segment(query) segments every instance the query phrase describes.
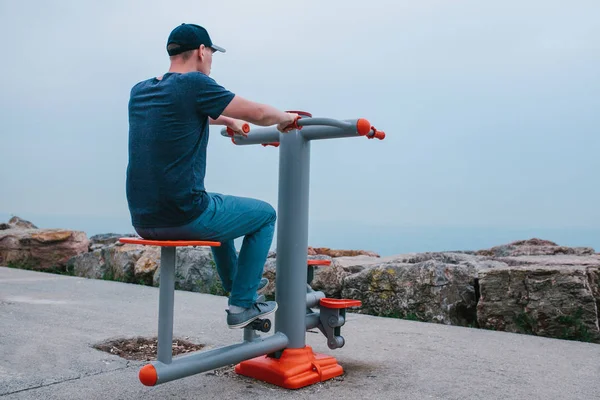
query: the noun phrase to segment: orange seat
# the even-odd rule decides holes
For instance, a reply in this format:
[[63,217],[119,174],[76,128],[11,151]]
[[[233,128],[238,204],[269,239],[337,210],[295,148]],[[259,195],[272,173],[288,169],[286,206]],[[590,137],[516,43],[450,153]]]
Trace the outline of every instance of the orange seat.
[[310,266],[327,266],[331,265],[331,260],[324,260],[315,259],[311,260],[308,260],[307,264]]
[[204,246],[217,247],[221,245],[221,242],[209,241],[181,240],[172,241],[152,240],[147,240],[139,238],[127,237],[118,239],[122,243],[145,245],[150,245],[164,247],[196,246]]

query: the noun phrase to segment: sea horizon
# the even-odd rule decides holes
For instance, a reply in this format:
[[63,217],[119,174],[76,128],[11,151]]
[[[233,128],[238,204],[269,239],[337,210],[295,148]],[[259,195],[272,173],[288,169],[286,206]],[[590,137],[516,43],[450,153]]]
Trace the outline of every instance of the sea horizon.
[[[351,221],[330,221],[316,220],[309,223],[309,246],[351,250],[366,250],[375,252],[383,257],[408,253],[452,251],[475,251],[526,239],[537,238],[552,241],[562,246],[575,247],[592,247],[596,252],[600,252],[600,229],[584,227],[510,227],[484,226],[408,226],[400,224],[376,225]],[[23,215],[16,216],[31,222],[39,228],[46,229],[55,228],[82,231],[89,237],[99,234],[131,234],[135,232],[128,218],[61,215]],[[7,213],[0,213],[0,222],[6,222],[14,215]],[[277,232],[273,240],[272,248],[276,249]],[[236,242],[238,249],[241,244],[240,238]]]

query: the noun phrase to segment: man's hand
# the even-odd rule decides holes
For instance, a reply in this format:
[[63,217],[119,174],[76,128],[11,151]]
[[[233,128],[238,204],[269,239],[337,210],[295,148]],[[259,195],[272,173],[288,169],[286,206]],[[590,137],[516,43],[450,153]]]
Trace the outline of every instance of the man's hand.
[[242,136],[247,137],[248,134],[243,131],[243,126],[246,122],[242,120],[230,118],[228,118],[229,120],[226,124],[227,127],[234,131],[235,134],[244,135]]
[[285,113],[287,117],[282,121],[277,124],[277,128],[280,132],[285,133],[295,128],[291,125],[298,119],[298,114],[296,113]]

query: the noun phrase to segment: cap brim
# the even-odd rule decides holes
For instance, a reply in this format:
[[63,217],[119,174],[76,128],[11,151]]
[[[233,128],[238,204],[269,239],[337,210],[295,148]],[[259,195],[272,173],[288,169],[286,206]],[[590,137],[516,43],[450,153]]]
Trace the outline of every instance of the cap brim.
[[211,47],[213,49],[216,51],[217,51],[225,53],[226,51],[225,49],[219,46],[213,44]]

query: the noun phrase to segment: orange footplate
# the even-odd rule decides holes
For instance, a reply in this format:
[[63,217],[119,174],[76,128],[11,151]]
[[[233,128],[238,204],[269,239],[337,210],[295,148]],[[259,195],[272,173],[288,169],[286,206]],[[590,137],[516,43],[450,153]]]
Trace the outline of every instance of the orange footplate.
[[341,309],[355,307],[359,307],[363,304],[360,300],[346,299],[322,298],[320,301],[320,305],[327,308],[334,309]]
[[313,259],[307,261],[307,265],[312,266],[327,266],[331,265],[331,261],[329,260]]
[[282,387],[289,389],[296,389],[327,380],[343,374],[343,369],[337,362],[335,358],[324,354],[314,353],[310,346],[306,346],[301,349],[285,349],[279,359],[267,356],[262,356],[242,362],[236,365],[235,370],[238,374],[250,377]]

